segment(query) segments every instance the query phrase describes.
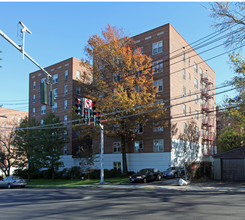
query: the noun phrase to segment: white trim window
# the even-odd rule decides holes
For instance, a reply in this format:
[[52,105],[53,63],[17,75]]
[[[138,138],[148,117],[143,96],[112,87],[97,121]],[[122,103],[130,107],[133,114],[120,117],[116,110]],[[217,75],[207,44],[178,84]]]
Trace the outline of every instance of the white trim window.
[[156,73],[158,73],[163,71],[163,60],[158,60],[160,61],[153,62],[154,75]]
[[182,55],[182,61],[185,62],[185,52],[183,50]]
[[68,80],[68,70],[65,70],[65,80]]
[[159,126],[159,123],[157,122],[153,122],[153,132],[163,132],[164,131],[164,127],[163,126]]
[[183,104],[183,115],[186,116],[186,106],[187,105]]
[[54,102],[54,105],[52,106],[52,110],[53,114],[55,112],[57,112],[57,102]]
[[59,97],[58,96],[58,93],[57,88],[55,89],[53,89],[54,97],[55,98]]
[[41,79],[41,83],[46,83],[47,82],[47,78],[46,77]]
[[118,142],[113,142],[113,153],[120,153],[121,151],[121,142],[120,141]]
[[44,120],[42,119],[41,118],[40,124],[43,125],[44,124]]
[[35,116],[35,108],[31,109],[33,110],[32,113],[33,116]]
[[196,93],[195,98],[195,103],[198,104],[198,95]]
[[41,115],[47,114],[46,113],[46,105],[42,105],[41,108]]
[[196,109],[195,114],[195,118],[198,122],[199,118],[199,113]]
[[154,139],[153,142],[153,152],[164,152],[164,140],[162,139]]
[[54,84],[58,83],[58,74],[54,74],[56,75],[53,75],[52,80],[53,85]]
[[64,115],[64,125],[67,125],[68,119],[67,115]]
[[183,86],[183,97],[187,96],[186,95],[186,88],[187,87]]
[[78,70],[76,70],[76,79],[79,80],[80,80],[81,74],[82,73]]
[[68,85],[65,85],[64,88],[64,95],[67,95],[68,93]]
[[76,87],[76,94],[79,95],[81,94],[81,90],[80,87]]
[[194,86],[197,90],[198,88],[198,81],[195,77],[194,82]]
[[36,81],[34,81],[33,84],[33,90],[37,89],[36,88]]
[[67,109],[68,107],[68,101],[66,100],[64,100],[64,109]]
[[158,41],[160,42],[153,43],[152,46],[152,53],[153,55],[163,52],[163,41]]
[[198,73],[198,68],[196,63],[194,61],[194,72],[197,73]]
[[134,144],[134,151],[137,152],[143,152],[144,147],[143,142],[143,140],[139,141],[135,141]]
[[159,80],[157,80],[153,82],[153,84],[154,88],[158,87],[158,91],[156,92],[162,92],[163,90],[163,80],[161,79]]
[[183,131],[184,129],[184,134],[188,133],[187,132],[187,125],[184,121],[184,127]]
[[36,101],[36,97],[34,93],[32,103],[35,103]]
[[183,79],[186,80],[186,72],[184,68],[182,71]]

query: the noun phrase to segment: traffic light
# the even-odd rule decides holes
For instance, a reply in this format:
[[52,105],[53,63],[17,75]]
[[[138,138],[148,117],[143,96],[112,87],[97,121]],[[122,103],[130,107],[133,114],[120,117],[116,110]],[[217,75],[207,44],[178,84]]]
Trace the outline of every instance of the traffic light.
[[54,91],[50,91],[49,94],[49,105],[52,106],[54,105]]
[[96,126],[100,124],[100,112],[93,112],[95,113],[94,116],[94,126]]
[[94,100],[92,103],[92,108],[90,110],[90,118],[93,118],[95,114],[95,111],[96,107],[95,106],[96,102]]
[[41,104],[47,105],[47,84],[48,83],[44,82],[40,84],[40,98]]
[[90,124],[89,121],[90,123],[89,114],[89,110],[88,109],[84,109],[84,124]]
[[74,105],[78,108],[74,111],[78,114],[76,115],[79,115],[80,116],[82,112],[82,106],[81,99],[77,98],[75,99],[76,101],[76,105]]

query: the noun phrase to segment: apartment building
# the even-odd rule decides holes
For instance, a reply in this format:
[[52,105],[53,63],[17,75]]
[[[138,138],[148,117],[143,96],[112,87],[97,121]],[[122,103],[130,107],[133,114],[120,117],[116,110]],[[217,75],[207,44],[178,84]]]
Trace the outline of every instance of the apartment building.
[[72,156],[75,155],[78,149],[77,137],[76,133],[72,129],[72,109],[75,104],[75,98],[82,98],[84,94],[82,90],[81,82],[86,83],[90,83],[92,79],[88,69],[81,61],[73,57],[68,59],[50,66],[46,67],[45,69],[52,77],[50,80],[50,84],[47,85],[47,93],[52,90],[54,93],[54,97],[55,101],[53,106],[49,105],[49,97],[47,105],[42,105],[40,99],[40,83],[47,82],[47,75],[41,70],[29,74],[29,118],[35,117],[37,121],[43,124],[43,119],[48,112],[52,112],[59,117],[60,121],[64,123],[67,127],[69,143],[64,147],[63,152],[63,158],[66,162],[71,164],[67,166],[73,166],[73,161]]
[[[132,143],[126,143],[128,171],[136,171],[142,168],[148,167],[152,167],[164,170],[173,165],[183,165],[184,162],[196,160],[208,160],[211,154],[216,153],[215,140],[216,117],[214,112],[215,106],[215,73],[209,66],[170,24],[167,24],[162,26],[148,31],[132,37],[143,53],[152,57],[154,70],[154,86],[158,88],[157,98],[159,102],[164,102],[167,114],[162,120],[165,120],[165,126],[154,125],[142,128]],[[52,89],[56,98],[54,106],[44,105],[40,105],[40,83],[46,81],[47,77],[41,70],[30,74],[29,95],[29,117],[34,117],[42,123],[43,118],[47,112],[54,112],[68,128],[68,136],[70,141],[64,148],[63,162],[65,162],[65,167],[69,167],[79,165],[78,161],[72,157],[77,155],[80,142],[76,143],[76,132],[72,131],[71,122],[71,112],[72,108],[75,104],[75,97],[84,97],[81,86],[77,82],[82,78],[81,74],[84,73],[91,76],[87,68],[80,65],[81,61],[71,58],[66,60],[45,68],[52,76]],[[122,167],[122,159],[120,138],[114,138],[104,137],[104,168],[109,169]],[[99,141],[94,141],[93,146],[99,150]],[[93,77],[89,77],[91,78],[84,83],[90,83]]]
[[[157,98],[159,102],[164,102],[166,108],[167,116],[161,120],[166,120],[166,126],[159,127],[153,125],[153,129],[147,127],[143,128],[141,133],[135,138],[132,149],[132,144],[128,143],[127,161],[129,170],[136,171],[142,168],[148,167],[152,167],[164,170],[173,165],[183,165],[184,162],[196,160],[208,160],[211,154],[216,153],[215,142],[215,135],[216,119],[214,110],[215,108],[215,98],[214,94],[215,82],[215,73],[209,66],[183,38],[174,28],[170,23],[148,31],[132,37],[145,55],[151,56],[154,69],[154,86],[158,87]],[[119,138],[105,138],[105,151],[104,162],[105,168],[109,169],[121,167],[122,163],[122,156],[120,150],[121,143]]]
[[[0,144],[0,152],[6,150],[6,146],[7,148],[9,145],[5,143],[8,142],[10,139],[12,131],[13,133],[17,126],[18,127],[23,119],[28,116],[28,114],[27,112],[10,109],[0,107],[0,139],[2,140]],[[13,170],[15,169],[11,169],[11,172],[15,171]],[[1,172],[0,170],[0,174],[2,175]]]

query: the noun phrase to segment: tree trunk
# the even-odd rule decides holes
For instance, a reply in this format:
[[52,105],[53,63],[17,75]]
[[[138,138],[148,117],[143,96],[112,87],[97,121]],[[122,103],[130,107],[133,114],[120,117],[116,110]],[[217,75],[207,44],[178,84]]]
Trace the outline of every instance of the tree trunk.
[[121,136],[121,145],[122,143],[121,148],[122,154],[123,170],[123,175],[126,175],[128,172],[127,162],[126,147],[126,138],[123,134],[123,136]]

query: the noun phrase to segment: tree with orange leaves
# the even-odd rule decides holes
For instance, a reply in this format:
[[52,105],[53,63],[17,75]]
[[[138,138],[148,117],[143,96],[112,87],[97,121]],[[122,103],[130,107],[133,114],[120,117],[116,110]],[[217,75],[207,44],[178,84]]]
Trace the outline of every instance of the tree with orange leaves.
[[164,113],[163,104],[156,104],[156,93],[158,88],[153,86],[153,78],[152,59],[146,55],[142,54],[140,48],[137,48],[135,42],[130,38],[124,35],[123,31],[109,25],[102,31],[102,36],[94,35],[89,38],[86,49],[92,65],[93,81],[87,88],[87,97],[96,101],[97,110],[101,112],[102,117],[107,120],[105,127],[105,135],[112,137],[120,137],[123,166],[123,173],[126,174],[128,170],[127,165],[126,153],[132,150],[132,146],[132,142],[139,133],[139,129],[148,124],[152,125],[155,118],[162,117]]

